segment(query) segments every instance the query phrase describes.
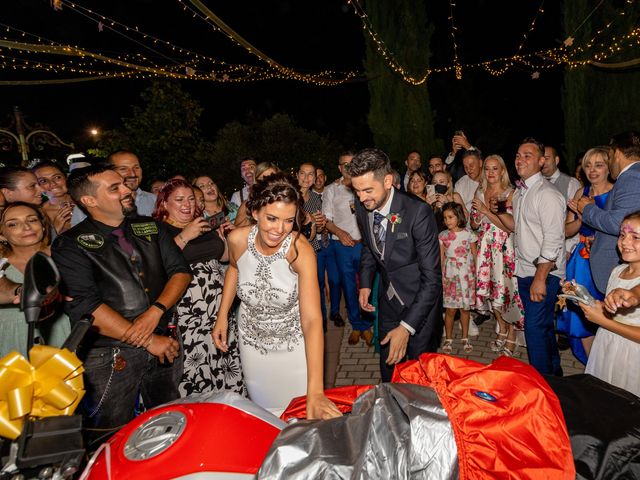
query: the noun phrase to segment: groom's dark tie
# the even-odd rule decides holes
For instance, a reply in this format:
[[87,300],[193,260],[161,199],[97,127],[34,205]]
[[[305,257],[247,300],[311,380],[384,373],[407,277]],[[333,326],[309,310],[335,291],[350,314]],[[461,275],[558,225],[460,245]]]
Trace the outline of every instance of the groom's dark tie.
[[385,239],[386,229],[380,224],[386,217],[376,211],[374,211],[373,231],[376,244],[377,247],[380,252],[383,252]]

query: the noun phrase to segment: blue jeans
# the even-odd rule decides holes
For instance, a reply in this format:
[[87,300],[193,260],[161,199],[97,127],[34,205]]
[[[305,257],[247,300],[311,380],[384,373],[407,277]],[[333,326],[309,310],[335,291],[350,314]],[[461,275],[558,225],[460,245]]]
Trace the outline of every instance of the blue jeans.
[[323,319],[323,325],[326,325],[327,315],[325,299],[325,272],[326,270],[329,285],[330,303],[330,315],[333,316],[339,314],[341,294],[341,286],[339,273],[335,257],[335,252],[331,247],[331,243],[326,247],[321,245],[320,249],[316,252],[318,280],[320,289],[320,296]]
[[542,302],[532,302],[530,296],[530,287],[535,277],[517,277],[520,295],[524,305],[525,315],[525,336],[530,364],[541,373],[562,376],[563,372],[560,363],[560,357],[555,335],[554,314],[554,309],[559,286],[559,277],[548,275],[546,281],[546,295]]
[[179,398],[178,386],[183,370],[183,356],[179,355],[172,364],[160,364],[158,360],[144,349],[129,347],[119,347],[119,354],[126,363],[122,370],[116,371],[113,367],[115,347],[97,347],[89,350],[84,361],[84,379],[86,394],[81,403],[86,427],[110,429],[123,426],[134,418],[134,410],[139,393],[141,394],[145,407],[149,409]]
[[371,328],[372,322],[368,315],[365,319],[361,314],[358,298],[357,277],[359,270],[362,245],[358,244],[352,247],[343,246],[339,240],[331,240],[331,248],[335,252],[335,256],[342,286],[345,296],[348,318],[353,330],[358,331],[364,331]]

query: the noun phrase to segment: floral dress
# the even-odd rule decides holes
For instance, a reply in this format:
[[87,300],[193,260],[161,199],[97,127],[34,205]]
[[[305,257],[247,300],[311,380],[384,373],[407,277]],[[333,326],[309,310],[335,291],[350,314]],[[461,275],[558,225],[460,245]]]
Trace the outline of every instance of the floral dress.
[[[228,390],[241,394],[246,394],[240,361],[236,335],[237,325],[234,316],[229,317],[228,352],[222,352],[216,349],[211,333],[215,323],[221,299],[225,270],[219,260],[224,252],[224,244],[215,232],[209,232],[189,242],[183,251],[185,258],[189,263],[192,271],[193,277],[185,293],[176,306],[177,324],[183,344],[184,370],[179,385],[181,397],[204,394]],[[174,236],[181,231],[175,227],[167,225]]]
[[[515,253],[512,236],[495,225],[484,215],[478,233],[478,248],[476,268],[476,298],[475,309],[482,311],[499,311],[506,322],[514,324],[517,329],[522,329],[524,324],[524,307],[518,291],[517,282],[515,275]],[[506,209],[511,213],[511,206]]]
[[457,232],[446,230],[439,234],[439,240],[444,249],[443,276],[443,294],[444,300],[443,307],[448,308],[460,308],[468,311],[475,306],[475,265],[471,250],[471,244],[476,243],[477,239],[476,234],[467,228]]

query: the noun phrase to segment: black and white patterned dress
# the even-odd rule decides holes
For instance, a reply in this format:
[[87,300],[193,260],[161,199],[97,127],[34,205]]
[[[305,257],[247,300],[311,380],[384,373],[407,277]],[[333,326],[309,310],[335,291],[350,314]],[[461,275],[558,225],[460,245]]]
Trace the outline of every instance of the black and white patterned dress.
[[[184,359],[184,370],[179,389],[182,397],[212,392],[229,390],[246,395],[237,342],[237,324],[234,316],[229,316],[228,353],[217,351],[211,335],[220,304],[225,271],[224,267],[219,261],[224,251],[224,244],[215,232],[210,232],[189,242],[183,252],[192,269],[193,277],[184,295],[177,305],[178,325],[183,343]],[[175,229],[175,234],[180,233],[177,228],[169,226]]]

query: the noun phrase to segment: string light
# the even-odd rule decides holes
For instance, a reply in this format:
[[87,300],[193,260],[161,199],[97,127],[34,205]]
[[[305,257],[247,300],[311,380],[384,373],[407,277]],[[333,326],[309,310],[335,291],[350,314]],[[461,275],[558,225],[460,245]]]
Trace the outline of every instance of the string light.
[[[189,57],[191,64],[171,58],[151,49],[156,54],[171,61],[172,65],[162,65],[139,53],[107,55],[64,44],[0,23],[0,27],[20,38],[20,41],[4,36],[0,43],[0,51],[7,49],[18,54],[68,56],[65,64],[0,55],[0,68],[21,71],[27,70],[83,75],[64,79],[26,80],[12,80],[0,81],[0,85],[57,83],[74,82],[113,78],[171,78],[223,82],[252,82],[273,79],[292,79],[320,85],[336,85],[356,76],[353,72],[336,79],[337,72],[327,71],[314,74],[300,73],[279,64],[243,39],[221,21],[225,28],[215,28],[268,64],[265,68],[240,64],[230,64],[188,50],[142,32],[136,27],[130,27],[86,9],[92,15],[113,29],[118,28],[142,36],[144,40],[176,49],[183,55]],[[451,12],[452,38],[454,43],[454,57],[452,65],[427,69],[423,75],[413,76],[399,63],[393,53],[375,31],[365,12],[356,0],[349,0],[356,13],[361,19],[363,31],[374,41],[376,51],[383,57],[388,66],[406,82],[413,85],[423,84],[434,73],[454,72],[459,79],[464,70],[480,68],[495,76],[503,75],[508,69],[520,66],[534,70],[533,78],[539,77],[540,70],[553,68],[559,65],[575,68],[590,64],[607,65],[602,62],[629,48],[640,46],[640,26],[625,35],[610,37],[606,42],[596,42],[625,12],[620,10],[617,16],[596,32],[590,40],[581,45],[573,45],[573,38],[559,47],[521,54],[528,36],[535,28],[537,19],[544,13],[544,0],[541,3],[515,55],[473,63],[463,64],[459,61],[453,17],[454,2],[450,0]],[[602,0],[574,30],[574,35],[602,3]],[[184,8],[211,24],[211,20],[199,14],[179,0]],[[79,7],[67,0],[61,0],[68,6]],[[206,68],[208,62],[215,64],[214,68]],[[28,38],[36,39],[31,43],[24,42]],[[626,0],[627,5],[633,4],[633,0]],[[198,0],[188,0],[197,4]],[[245,42],[244,46],[237,41]],[[139,44],[136,39],[129,38]]]
[[450,14],[449,18],[451,29],[451,34],[453,46],[453,64],[454,66],[456,79],[460,80],[462,77],[462,69],[459,62],[458,55],[458,48],[456,38],[456,33],[457,29],[455,25],[454,18],[454,11],[455,3],[451,0],[450,1]]
[[516,55],[520,54],[528,38],[529,34],[531,34],[535,29],[536,24],[538,17],[544,13],[544,6],[545,0],[542,0],[527,31],[523,34],[523,38],[516,52]]
[[258,49],[241,36],[218,17],[199,0],[186,0],[194,6],[197,11],[195,11],[182,0],[178,0],[185,10],[189,10],[193,15],[205,21],[209,24],[216,27],[218,31],[222,32],[235,43],[243,48],[248,52],[266,63],[285,77],[307,83],[326,86],[334,86],[350,80],[357,76],[357,72],[351,72],[339,73],[326,70],[315,74],[302,73],[288,67],[282,65]]
[[[593,48],[595,39],[612,26],[613,20],[607,23],[602,29],[598,30],[592,39],[583,46],[576,46],[569,52],[570,45],[562,45],[558,47],[538,51],[527,54],[518,53],[514,55],[475,63],[457,63],[457,51],[458,47],[455,38],[455,24],[453,20],[453,10],[454,2],[450,0],[451,12],[450,20],[452,27],[451,32],[454,45],[454,61],[452,65],[438,68],[427,68],[423,74],[412,76],[397,60],[393,53],[375,31],[366,13],[357,0],[347,0],[347,4],[351,5],[361,21],[363,30],[368,37],[374,42],[377,51],[383,58],[389,68],[399,75],[407,83],[413,85],[422,85],[430,75],[437,73],[454,72],[459,80],[463,70],[481,68],[495,76],[503,75],[511,68],[519,64],[535,69],[537,74],[535,78],[539,77],[539,70],[552,68],[563,64],[571,68],[592,63],[601,60],[593,56],[588,59],[576,60],[577,56]],[[537,17],[544,12],[543,2],[540,6],[518,50],[520,52],[525,42],[527,35],[534,30]],[[608,57],[622,50],[622,40],[618,46],[609,48],[603,55]],[[632,40],[637,34],[634,30],[622,38]],[[618,13],[618,18],[626,14],[622,8]],[[632,5],[634,0],[626,0],[627,5]],[[588,16],[593,15],[594,10]],[[626,46],[632,46],[633,42]],[[579,26],[584,24],[585,19]]]

